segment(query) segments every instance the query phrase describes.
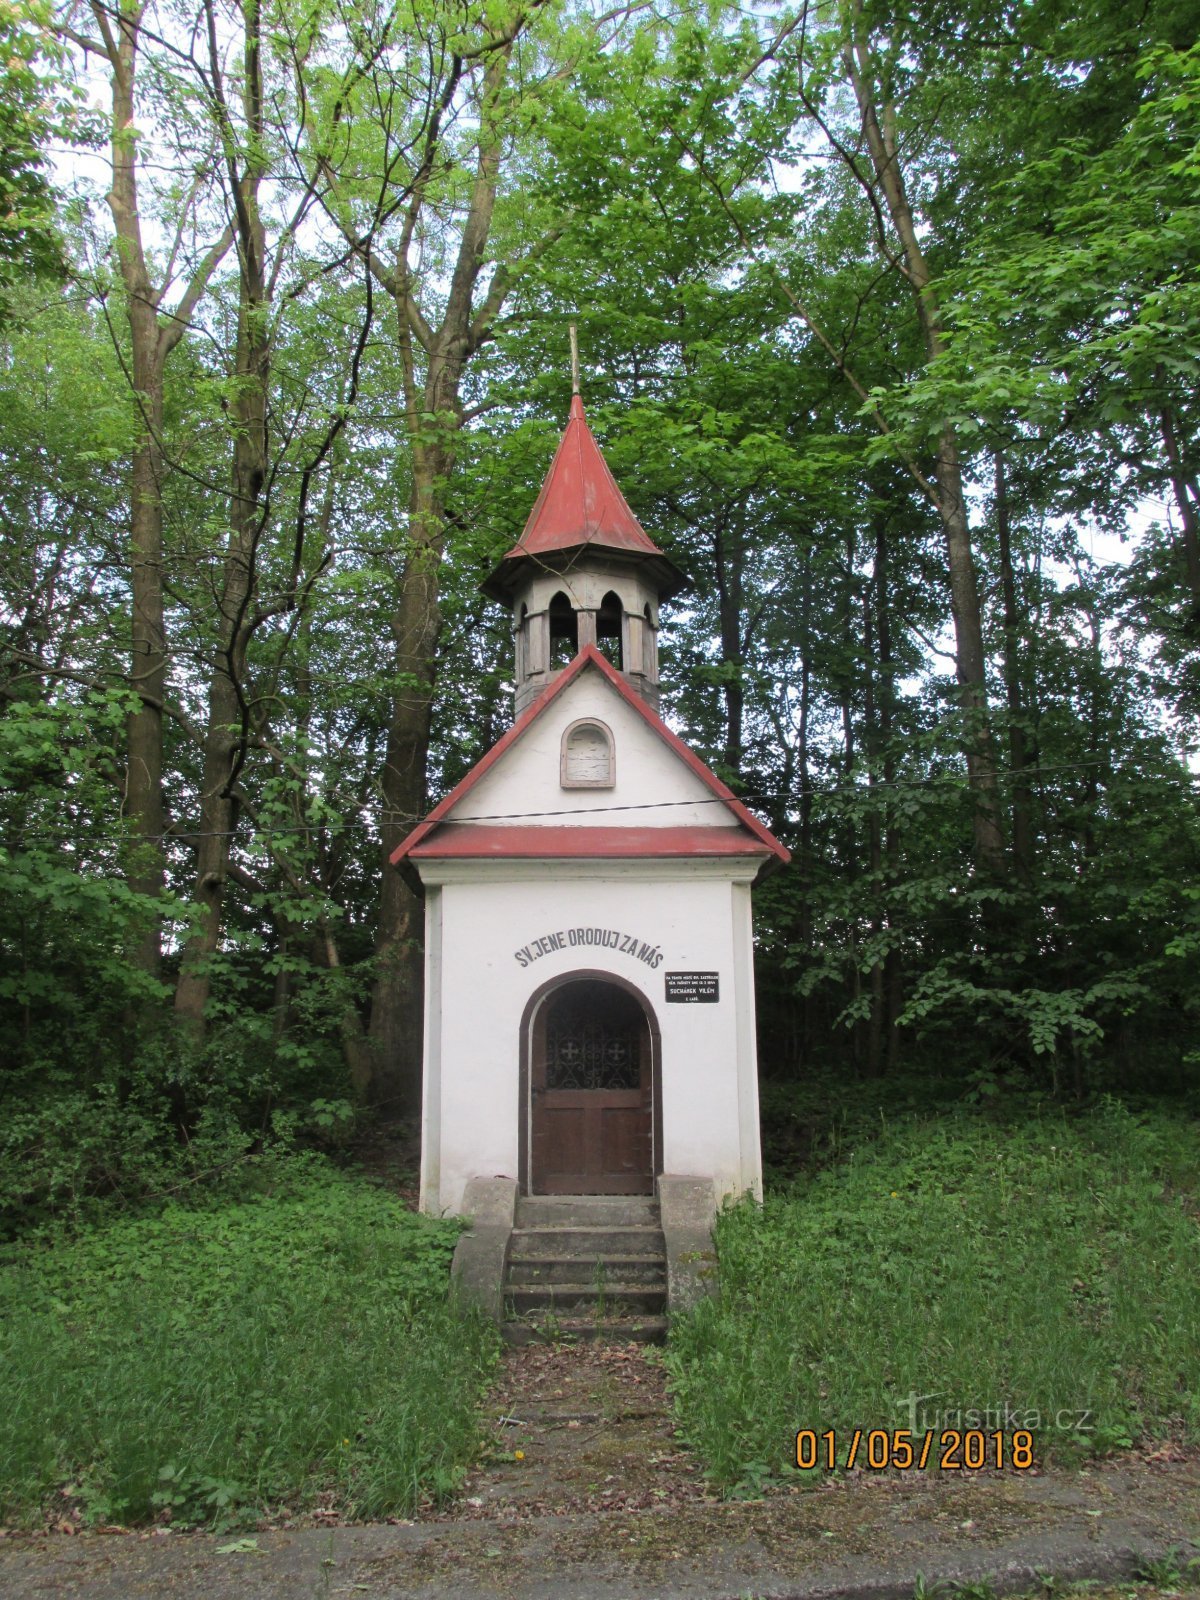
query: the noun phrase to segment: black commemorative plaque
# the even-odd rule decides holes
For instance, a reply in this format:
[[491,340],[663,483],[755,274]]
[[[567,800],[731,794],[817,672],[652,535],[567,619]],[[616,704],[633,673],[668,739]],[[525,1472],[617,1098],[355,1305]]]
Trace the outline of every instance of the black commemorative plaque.
[[667,1003],[677,1003],[690,1004],[719,1002],[719,974],[715,972],[667,972],[665,976],[665,996]]

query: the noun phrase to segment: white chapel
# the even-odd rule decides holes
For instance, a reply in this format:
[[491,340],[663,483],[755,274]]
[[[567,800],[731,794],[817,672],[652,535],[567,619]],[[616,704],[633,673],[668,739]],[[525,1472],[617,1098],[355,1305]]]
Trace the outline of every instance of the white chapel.
[[753,882],[789,853],[660,718],[657,648],[659,606],[683,587],[683,576],[641,528],[602,458],[577,394],[558,451],[521,537],[483,586],[513,611],[516,637],[516,719],[512,727],[394,852],[393,866],[420,877],[426,904],[422,1209],[460,1214],[473,1179],[510,1179],[519,1195],[652,1195],[667,1175],[711,1180],[715,1196],[761,1191],[751,900]]

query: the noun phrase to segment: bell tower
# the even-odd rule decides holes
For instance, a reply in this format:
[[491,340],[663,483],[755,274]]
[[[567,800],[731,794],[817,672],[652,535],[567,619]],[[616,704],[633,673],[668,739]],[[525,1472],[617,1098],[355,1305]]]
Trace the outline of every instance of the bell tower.
[[594,645],[654,710],[659,702],[657,640],[659,605],[685,587],[685,577],[644,532],[621,493],[588,426],[582,401],[576,390],[557,453],[522,534],[481,587],[513,611],[516,649],[516,713],[518,717],[588,644]]

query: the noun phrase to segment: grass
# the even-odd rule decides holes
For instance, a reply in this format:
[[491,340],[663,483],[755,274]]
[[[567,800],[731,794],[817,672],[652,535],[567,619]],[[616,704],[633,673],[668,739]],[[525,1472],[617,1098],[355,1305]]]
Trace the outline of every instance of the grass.
[[376,1186],[311,1167],[283,1193],[223,1207],[175,1208],[7,1250],[0,1260],[0,1370],[6,1374],[0,1420],[0,1520],[36,1523],[51,1505],[76,1505],[90,1523],[239,1525],[319,1503],[349,1518],[410,1513],[422,1500],[451,1494],[478,1445],[477,1400],[496,1359],[496,1334],[482,1319],[458,1317],[447,1303],[448,1266],[458,1226],[414,1216]]
[[835,1159],[756,1207],[742,1203],[717,1223],[723,1294],[674,1326],[667,1358],[679,1424],[717,1482],[730,1490],[789,1475],[796,1429],[837,1430],[839,1459],[855,1428],[1030,1427],[1038,1461],[1067,1461],[1128,1445],[1141,1435],[1200,1439],[1200,1152],[1193,1119],[1163,1112],[1136,1114],[1110,1101],[1072,1119],[1049,1113],[1012,1120],[964,1112],[876,1125],[875,1138],[840,1147]]

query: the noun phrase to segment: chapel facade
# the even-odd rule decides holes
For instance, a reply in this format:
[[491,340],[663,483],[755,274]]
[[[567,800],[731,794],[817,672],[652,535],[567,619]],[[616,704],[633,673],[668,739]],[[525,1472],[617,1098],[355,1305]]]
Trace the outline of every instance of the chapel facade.
[[788,852],[659,716],[658,631],[660,606],[684,587],[684,577],[639,525],[605,463],[576,394],[559,448],[521,537],[486,580],[484,591],[512,609],[515,633],[515,723],[397,850],[392,865],[420,878],[426,905],[424,1077],[421,1206],[434,1213],[459,1213],[472,1179],[511,1178],[521,1195],[652,1195],[664,1174],[711,1179],[716,1196],[761,1190],[751,908],[751,885]]

